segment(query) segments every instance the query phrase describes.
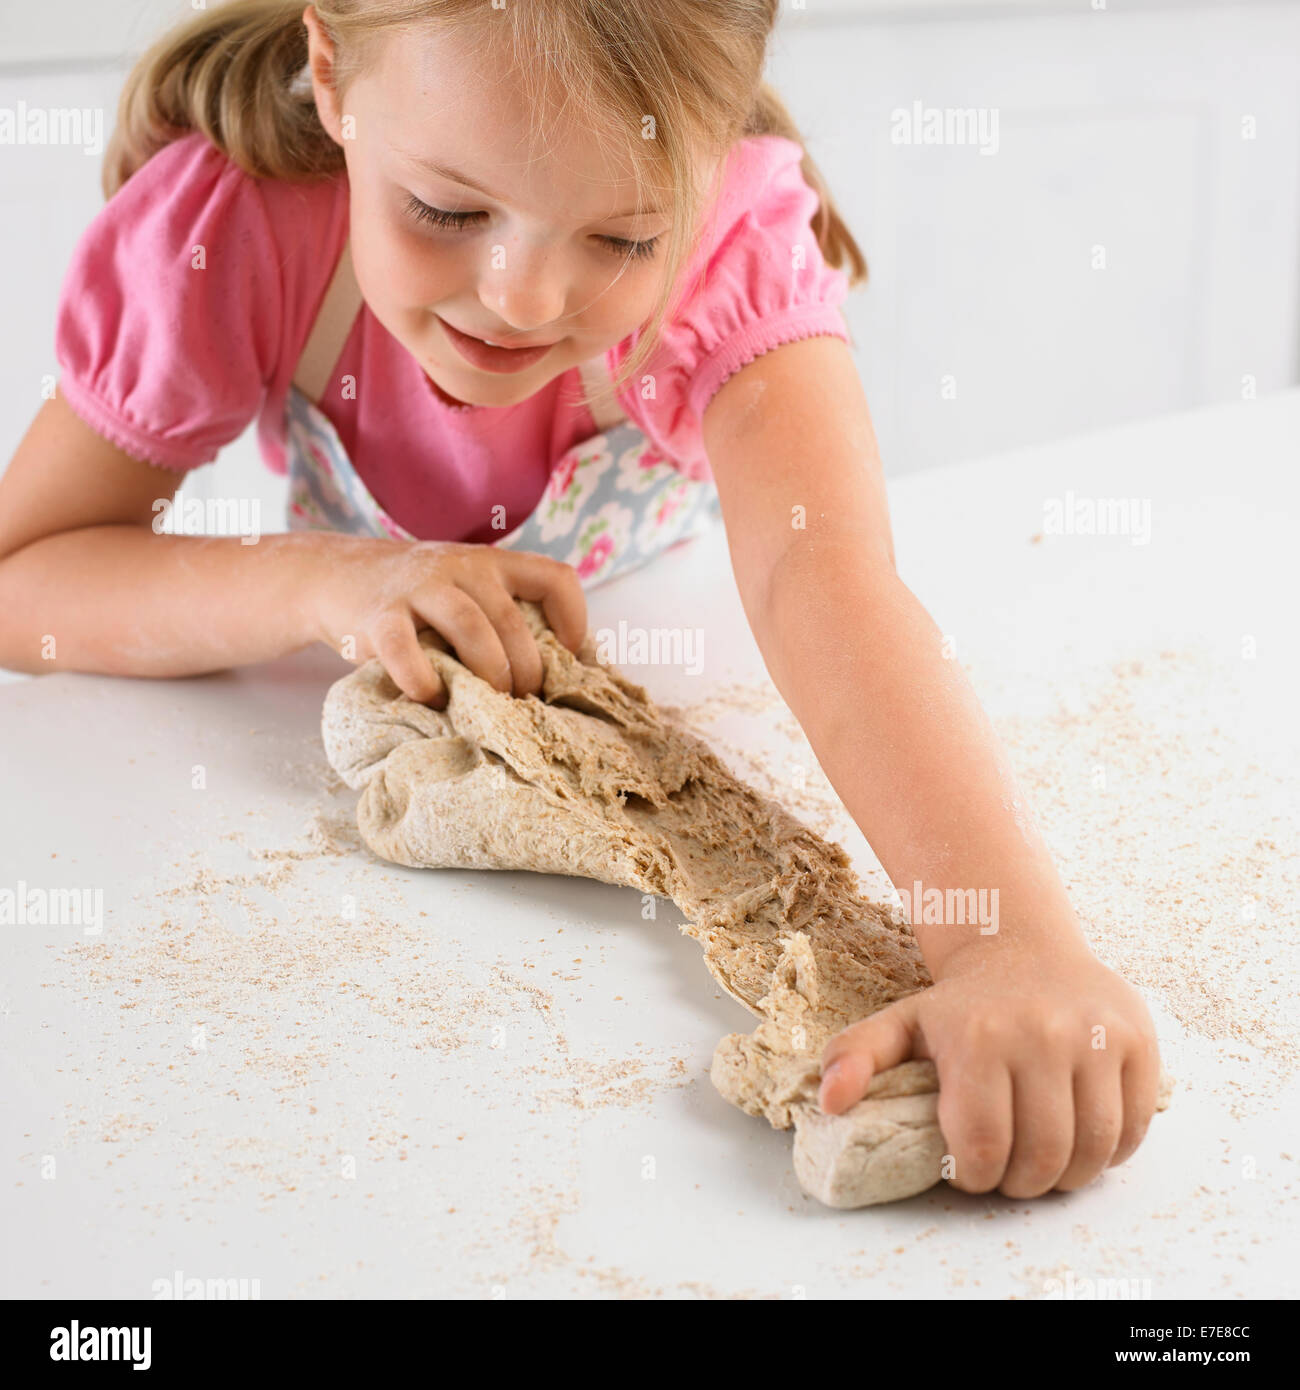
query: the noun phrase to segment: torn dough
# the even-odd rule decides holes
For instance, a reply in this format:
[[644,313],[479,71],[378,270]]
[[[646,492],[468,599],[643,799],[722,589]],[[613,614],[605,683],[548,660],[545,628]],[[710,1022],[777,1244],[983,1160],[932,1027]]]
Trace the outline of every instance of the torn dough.
[[656,708],[642,688],[598,660],[591,636],[575,656],[554,637],[535,603],[520,603],[545,666],[541,698],[504,695],[463,667],[434,633],[420,639],[450,694],[444,712],[408,700],[374,660],[335,683],[326,697],[321,728],[328,760],[350,787],[361,789],[357,822],[364,842],[383,859],[409,866],[520,870],[581,876],[670,898],[688,920],[682,929],[702,945],[706,965],[720,985],[761,1020],[752,1033],[729,1035],[716,1048],[711,1073],[716,1089],[736,1106],[781,1128],[795,1127],[794,1169],[804,1191],[833,1207],[857,1207],[911,1196],[937,1183],[945,1147],[936,1119],[937,1081],[932,1063],[914,1060],[874,1078],[866,1098],[839,1117],[822,1114],[816,1103],[822,1049],[840,1029],[931,983],[912,932],[863,896],[847,855],[730,773],[704,743]]

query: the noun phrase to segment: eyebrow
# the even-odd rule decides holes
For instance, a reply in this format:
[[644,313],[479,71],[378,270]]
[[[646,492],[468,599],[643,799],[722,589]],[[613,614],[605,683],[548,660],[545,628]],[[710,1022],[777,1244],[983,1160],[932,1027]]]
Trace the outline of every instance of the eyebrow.
[[[433,160],[411,156],[407,156],[411,162],[434,174],[467,187],[494,201],[505,203],[507,200],[497,195],[462,172]],[[626,211],[610,214],[602,220],[615,220],[628,217],[660,215],[661,210],[657,208],[634,208]]]

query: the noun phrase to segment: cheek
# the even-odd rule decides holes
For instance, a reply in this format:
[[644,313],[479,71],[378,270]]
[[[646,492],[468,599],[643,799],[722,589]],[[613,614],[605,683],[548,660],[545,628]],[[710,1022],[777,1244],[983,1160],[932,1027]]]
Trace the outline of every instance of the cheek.
[[434,246],[426,236],[388,221],[385,225],[383,240],[383,274],[390,302],[413,311],[424,311],[452,296],[468,275],[454,251]]
[[455,253],[433,245],[429,238],[391,212],[354,196],[351,214],[351,243],[357,278],[372,305],[386,307],[391,312],[421,312],[447,298],[464,278],[464,269]]
[[645,266],[635,265],[611,284],[606,292],[600,296],[593,308],[599,311],[600,319],[615,330],[628,331],[644,322],[652,312],[662,280],[661,272],[653,262]]

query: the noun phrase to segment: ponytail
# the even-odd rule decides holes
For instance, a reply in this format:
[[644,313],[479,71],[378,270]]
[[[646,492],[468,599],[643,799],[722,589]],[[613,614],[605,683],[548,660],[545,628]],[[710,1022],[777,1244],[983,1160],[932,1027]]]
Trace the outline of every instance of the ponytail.
[[[865,282],[868,274],[865,257],[839,212],[825,180],[813,159],[806,151],[800,166],[806,182],[819,196],[819,206],[812,223],[818,244],[827,263],[835,268],[848,270],[850,286]],[[755,106],[745,130],[746,136],[776,134],[793,140],[802,146],[804,142],[797,126],[781,98],[769,83],[761,82]]]
[[288,180],[321,177],[343,168],[343,155],[319,122],[310,87],[296,80],[307,62],[308,45],[301,0],[233,0],[171,29],[144,54],[128,77],[119,102],[117,122],[105,154],[101,186],[109,198],[160,149],[192,131],[200,131],[249,175]]

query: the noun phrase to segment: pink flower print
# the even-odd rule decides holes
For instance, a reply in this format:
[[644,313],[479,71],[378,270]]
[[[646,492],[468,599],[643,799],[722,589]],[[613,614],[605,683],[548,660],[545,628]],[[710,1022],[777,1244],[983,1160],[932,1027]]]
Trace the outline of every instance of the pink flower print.
[[[536,529],[543,547],[561,536],[568,535],[579,520],[586,502],[596,490],[602,475],[613,465],[613,456],[597,447],[591,452],[582,452],[582,446],[575,446],[574,450],[568,452],[553,469],[542,503],[526,524],[530,529]],[[528,545],[528,549],[536,549],[537,545]]]
[[316,444],[308,444],[308,451],[312,459],[323,473],[329,478],[334,479],[334,470],[328,459]]
[[302,526],[310,528],[329,529],[329,524],[314,499],[305,495],[297,499],[291,500],[287,509],[289,514]]
[[594,541],[575,567],[580,579],[588,578],[602,568],[612,553],[614,546],[613,539],[609,531],[603,531]]
[[647,440],[642,440],[621,452],[618,459],[618,475],[615,485],[619,491],[635,494],[644,494],[653,490],[664,480],[677,476],[676,471],[663,455]]
[[599,582],[617,569],[620,557],[629,544],[634,513],[614,502],[607,502],[594,513],[583,518],[573,547],[564,559],[575,568],[583,582]]
[[377,515],[377,520],[382,529],[392,538],[398,540],[408,539],[407,533],[383,512],[379,511]]
[[677,486],[667,493],[655,516],[657,526],[664,526],[679,509],[684,499],[685,487]]
[[562,497],[571,485],[580,463],[577,451],[573,450],[562,458],[560,462],[552,473],[549,485],[549,491],[552,497],[557,498]]

